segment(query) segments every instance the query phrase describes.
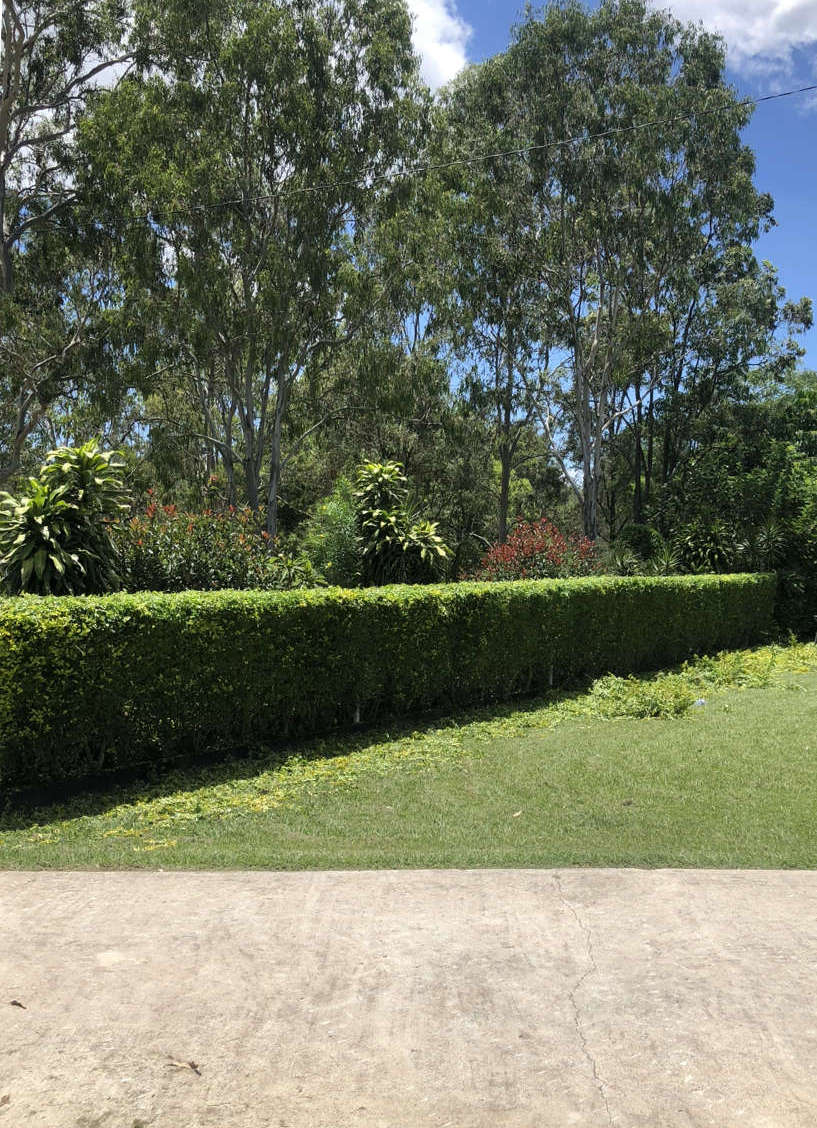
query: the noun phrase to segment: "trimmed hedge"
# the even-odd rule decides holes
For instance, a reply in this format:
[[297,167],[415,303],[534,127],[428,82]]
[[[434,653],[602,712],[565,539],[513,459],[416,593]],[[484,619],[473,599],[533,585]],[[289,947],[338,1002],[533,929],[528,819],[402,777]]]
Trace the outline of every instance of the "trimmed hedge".
[[694,654],[759,642],[773,628],[774,576],[734,575],[658,578],[599,578],[340,590],[111,595],[103,597],[21,598],[0,600],[0,785],[42,784],[106,770],[166,761],[181,755],[345,727],[380,716],[500,699],[605,672],[625,673],[667,666]]

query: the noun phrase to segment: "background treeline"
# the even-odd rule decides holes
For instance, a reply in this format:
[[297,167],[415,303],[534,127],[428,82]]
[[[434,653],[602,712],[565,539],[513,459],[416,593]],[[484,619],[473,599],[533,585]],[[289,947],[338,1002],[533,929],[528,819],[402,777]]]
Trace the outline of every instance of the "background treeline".
[[[329,575],[355,582],[474,574],[493,545],[481,574],[506,573],[519,542],[519,573],[532,574],[523,544],[588,568],[587,540],[619,570],[694,571],[781,567],[793,592],[812,582],[817,562],[817,378],[801,368],[797,335],[812,324],[809,299],[788,300],[772,265],[757,260],[753,247],[772,221],[772,200],[755,186],[753,154],[740,137],[753,111],[725,81],[722,41],[636,0],[603,3],[596,11],[565,1],[524,17],[503,53],[466,71],[433,97],[420,79],[404,0],[59,0],[6,0],[0,109],[0,487],[20,496],[50,449],[97,440],[124,453],[127,488],[140,507],[126,548],[137,586],[207,586],[183,564],[167,579],[168,557],[216,562],[250,536],[270,547],[281,586]],[[383,511],[404,557],[355,549],[370,514]],[[249,515],[245,530],[220,531],[204,514],[230,514]],[[363,503],[361,491],[383,488],[388,505]],[[529,524],[509,543],[519,517]]]

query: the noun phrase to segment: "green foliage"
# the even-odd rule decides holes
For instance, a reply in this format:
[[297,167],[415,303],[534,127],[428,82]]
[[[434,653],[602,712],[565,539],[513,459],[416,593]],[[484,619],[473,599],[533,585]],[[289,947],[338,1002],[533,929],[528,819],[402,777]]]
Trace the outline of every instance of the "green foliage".
[[616,548],[628,549],[638,558],[645,561],[651,558],[663,542],[657,530],[650,526],[642,523],[630,523],[616,539]]
[[606,555],[605,562],[605,571],[613,575],[626,576],[632,576],[644,574],[644,563],[638,555],[625,544],[621,545],[617,543],[610,548]]
[[29,591],[39,594],[73,590],[72,584],[75,574],[81,576],[82,566],[76,554],[70,554],[64,546],[70,541],[69,504],[53,494],[44,484],[32,478],[28,482],[28,493],[18,500],[5,493],[0,496],[0,567],[4,589],[13,594]]
[[28,479],[28,494],[17,499],[6,493],[0,494],[0,583],[9,594],[33,593],[38,595],[100,593],[117,589],[121,582],[117,549],[111,535],[111,523],[128,509],[127,492],[122,481],[123,461],[117,452],[101,452],[93,441],[78,448],[60,448],[49,453],[38,478]]
[[439,577],[444,563],[451,555],[450,550],[437,532],[438,526],[436,522],[420,518],[415,515],[404,534],[403,543],[404,565],[403,563],[404,577],[403,582],[431,582]]
[[[776,615],[782,628],[812,639],[817,631],[817,464],[815,440],[817,433],[817,382],[813,373],[789,373],[782,389],[766,375],[754,385],[746,383],[696,409],[696,418],[683,423],[677,411],[672,420],[673,433],[678,439],[682,430],[692,450],[660,483],[653,480],[654,496],[644,508],[652,524],[626,527],[615,542],[633,545],[640,560],[634,567],[647,573],[681,571],[778,571],[779,583]],[[663,541],[664,549],[654,547]]]
[[[172,366],[173,376],[158,434],[207,435],[206,453],[221,456],[251,509],[267,506],[267,530],[276,536],[282,477],[300,443],[299,392],[306,383],[314,406],[311,371],[324,367],[338,344],[358,326],[369,328],[379,291],[360,309],[355,296],[368,285],[358,280],[351,235],[362,229],[385,186],[378,183],[415,145],[423,107],[409,14],[403,0],[317,0],[295,4],[272,0],[233,0],[228,4],[167,0],[148,17],[160,63],[136,66],[112,89],[99,96],[81,131],[83,187],[96,198],[100,222],[116,233],[123,286],[138,315],[137,355],[148,368]],[[146,213],[162,217],[148,232],[135,218]],[[317,419],[338,409],[337,400],[317,405]],[[210,207],[228,200],[242,200],[241,207]]]
[[788,543],[794,539],[783,524],[771,517],[754,526],[745,527],[741,530],[717,518],[709,520],[698,519],[681,528],[672,542],[662,542],[662,547],[655,552],[646,569],[654,574],[668,574],[675,571],[699,572],[771,571],[792,559]]
[[645,566],[645,573],[651,575],[674,575],[681,571],[681,558],[674,545],[670,542],[658,537],[651,555]]
[[340,590],[115,595],[102,598],[0,599],[0,785],[43,783],[109,769],[169,761],[181,754],[224,751],[265,741],[434,708],[500,700],[604,673],[626,674],[673,664],[693,654],[749,644],[771,631],[775,583],[770,575],[654,578],[604,578],[395,587],[363,591]]
[[735,561],[736,549],[734,533],[720,518],[709,521],[697,520],[682,528],[675,537],[675,546],[684,570],[701,573],[729,571]]
[[270,551],[269,537],[260,527],[258,516],[249,510],[232,508],[220,513],[183,514],[174,505],[160,506],[151,501],[143,514],[135,517],[118,532],[126,588],[131,591],[168,591],[237,589],[280,590],[321,585],[323,581],[308,559]]
[[590,695],[599,714],[608,717],[664,717],[681,715],[688,710],[695,700],[695,694],[683,678],[677,675],[667,675],[651,680],[641,680],[631,676],[623,678],[611,674],[594,682]]
[[[113,329],[111,314],[116,303],[112,275],[113,248],[106,234],[102,238],[92,199],[76,189],[84,164],[76,149],[77,130],[96,91],[114,82],[110,70],[129,56],[135,20],[132,4],[118,0],[13,0],[3,6],[2,58],[3,84],[0,118],[0,226],[2,233],[0,280],[0,485],[42,459],[44,436],[55,433],[42,423],[50,417],[59,432],[79,438],[99,432],[124,395],[122,343]],[[65,432],[60,427],[60,415],[70,412],[73,419]],[[95,425],[88,426],[88,399],[94,400]]]
[[736,547],[736,556],[745,570],[769,571],[778,566],[785,558],[787,546],[787,533],[783,525],[772,517],[762,522],[760,526],[749,530],[744,540],[740,541]]
[[800,636],[817,638],[817,468],[809,475],[803,475],[798,491],[798,509],[785,525],[785,551],[778,565],[779,588],[778,593],[778,617],[782,626]]
[[357,471],[354,496],[362,548],[363,579],[366,585],[378,586],[391,583],[429,583],[440,577],[441,568],[452,553],[437,532],[437,523],[419,518],[413,510],[408,500],[408,482],[401,465],[395,462],[377,463],[361,464]]
[[366,462],[357,469],[354,497],[359,512],[374,512],[378,511],[395,512],[405,506],[408,495],[408,482],[401,463],[387,462],[382,463]]
[[366,462],[357,469],[354,487],[344,478],[339,479],[331,495],[316,506],[309,520],[301,543],[305,554],[319,572],[340,586],[380,586],[387,583],[415,583],[432,582],[440,578],[442,567],[451,554],[439,535],[437,523],[422,518],[415,512],[409,499],[408,482],[401,464],[389,461],[382,463]]
[[[617,447],[635,521],[643,522],[644,501],[661,463],[675,471],[693,448],[689,430],[716,392],[734,388],[759,357],[779,374],[799,355],[795,334],[810,324],[809,302],[787,303],[773,268],[756,260],[752,244],[771,220],[772,201],[752,181],[753,156],[740,137],[752,114],[726,82],[723,43],[705,29],[681,23],[645,0],[597,4],[549,3],[539,12],[528,6],[507,50],[464,71],[440,97],[438,160],[451,162],[440,178],[451,185],[446,224],[436,239],[450,247],[449,319],[470,372],[470,401],[496,424],[496,452],[503,464],[504,503],[521,431],[534,418],[582,505],[586,534],[594,540],[605,528],[614,537],[622,515],[609,488],[608,456]],[[456,164],[477,146],[507,151],[503,160]],[[564,147],[565,135],[597,137],[595,142]],[[655,125],[646,135],[636,127],[646,119]],[[504,514],[500,514],[500,541],[505,539]],[[667,171],[684,167],[680,179]]]
[[343,587],[353,587],[359,585],[362,569],[362,549],[357,529],[357,513],[352,485],[347,478],[339,478],[336,483],[331,494],[316,506],[307,523],[301,544],[304,553],[319,573],[327,578],[330,583]]
[[326,586],[324,579],[315,569],[310,560],[303,555],[294,556],[286,552],[270,553],[265,562],[263,587],[267,590],[285,591]]
[[[681,555],[673,542],[665,540],[656,530],[640,527],[650,535],[643,535],[639,532],[633,538],[622,536],[607,551],[604,563],[606,572],[617,575],[641,575],[664,576],[675,575],[683,570]],[[641,552],[630,545],[637,545]]]
[[[598,680],[585,694],[556,694],[523,706],[462,711],[444,719],[425,724],[317,738],[297,750],[259,747],[251,756],[203,765],[189,765],[133,782],[110,781],[101,804],[98,789],[38,809],[16,802],[0,822],[0,864],[25,865],[34,856],[45,857],[48,865],[75,864],[77,846],[89,848],[88,863],[135,862],[135,856],[163,850],[162,858],[184,866],[191,831],[209,833],[220,866],[234,864],[236,856],[224,853],[223,822],[283,810],[307,809],[317,802],[324,811],[329,788],[334,795],[356,791],[366,779],[389,780],[461,764],[476,757],[485,766],[485,752],[497,743],[518,749],[522,740],[552,732],[559,725],[580,719],[586,735],[587,721],[609,716],[680,716],[675,702],[691,701],[704,690],[710,707],[713,694],[730,689],[792,686],[786,674],[817,671],[817,646],[798,645],[722,653],[685,663],[680,673],[622,679],[610,676]],[[363,826],[346,825],[340,835],[345,841],[358,840]],[[649,729],[641,739],[653,753],[657,736]],[[592,786],[606,798],[593,771]],[[361,815],[365,821],[371,814],[363,800]],[[469,771],[468,804],[474,803]]]

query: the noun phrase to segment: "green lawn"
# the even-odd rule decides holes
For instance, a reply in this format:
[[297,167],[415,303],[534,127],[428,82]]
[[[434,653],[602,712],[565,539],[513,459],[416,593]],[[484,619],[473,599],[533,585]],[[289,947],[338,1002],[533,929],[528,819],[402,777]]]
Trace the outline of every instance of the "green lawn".
[[585,692],[403,729],[306,744],[289,753],[171,773],[150,782],[77,797],[60,807],[28,811],[10,808],[0,820],[0,867],[290,868],[593,865],[769,867],[817,867],[817,646],[794,646],[742,652],[696,662],[671,674],[639,679],[602,679]]

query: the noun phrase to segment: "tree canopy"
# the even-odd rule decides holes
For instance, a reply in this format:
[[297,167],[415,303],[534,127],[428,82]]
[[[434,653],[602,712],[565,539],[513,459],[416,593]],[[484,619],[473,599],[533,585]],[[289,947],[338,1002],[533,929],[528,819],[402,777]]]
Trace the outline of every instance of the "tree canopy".
[[0,486],[33,472],[48,449],[95,440],[126,455],[130,488],[196,512],[239,505],[259,515],[271,543],[316,536],[315,521],[336,486],[362,463],[401,463],[413,495],[450,546],[450,573],[467,575],[491,542],[504,542],[517,518],[557,520],[569,533],[642,547],[650,537],[705,540],[721,522],[753,544],[771,521],[806,530],[814,502],[816,385],[802,369],[798,333],[812,323],[809,298],[787,298],[773,265],[758,260],[755,244],[775,219],[743,135],[753,110],[727,82],[723,41],[640,0],[607,0],[592,9],[570,0],[527,11],[502,52],[466,70],[434,96],[422,83],[405,0],[168,0],[9,0],[4,4],[0,146]]

